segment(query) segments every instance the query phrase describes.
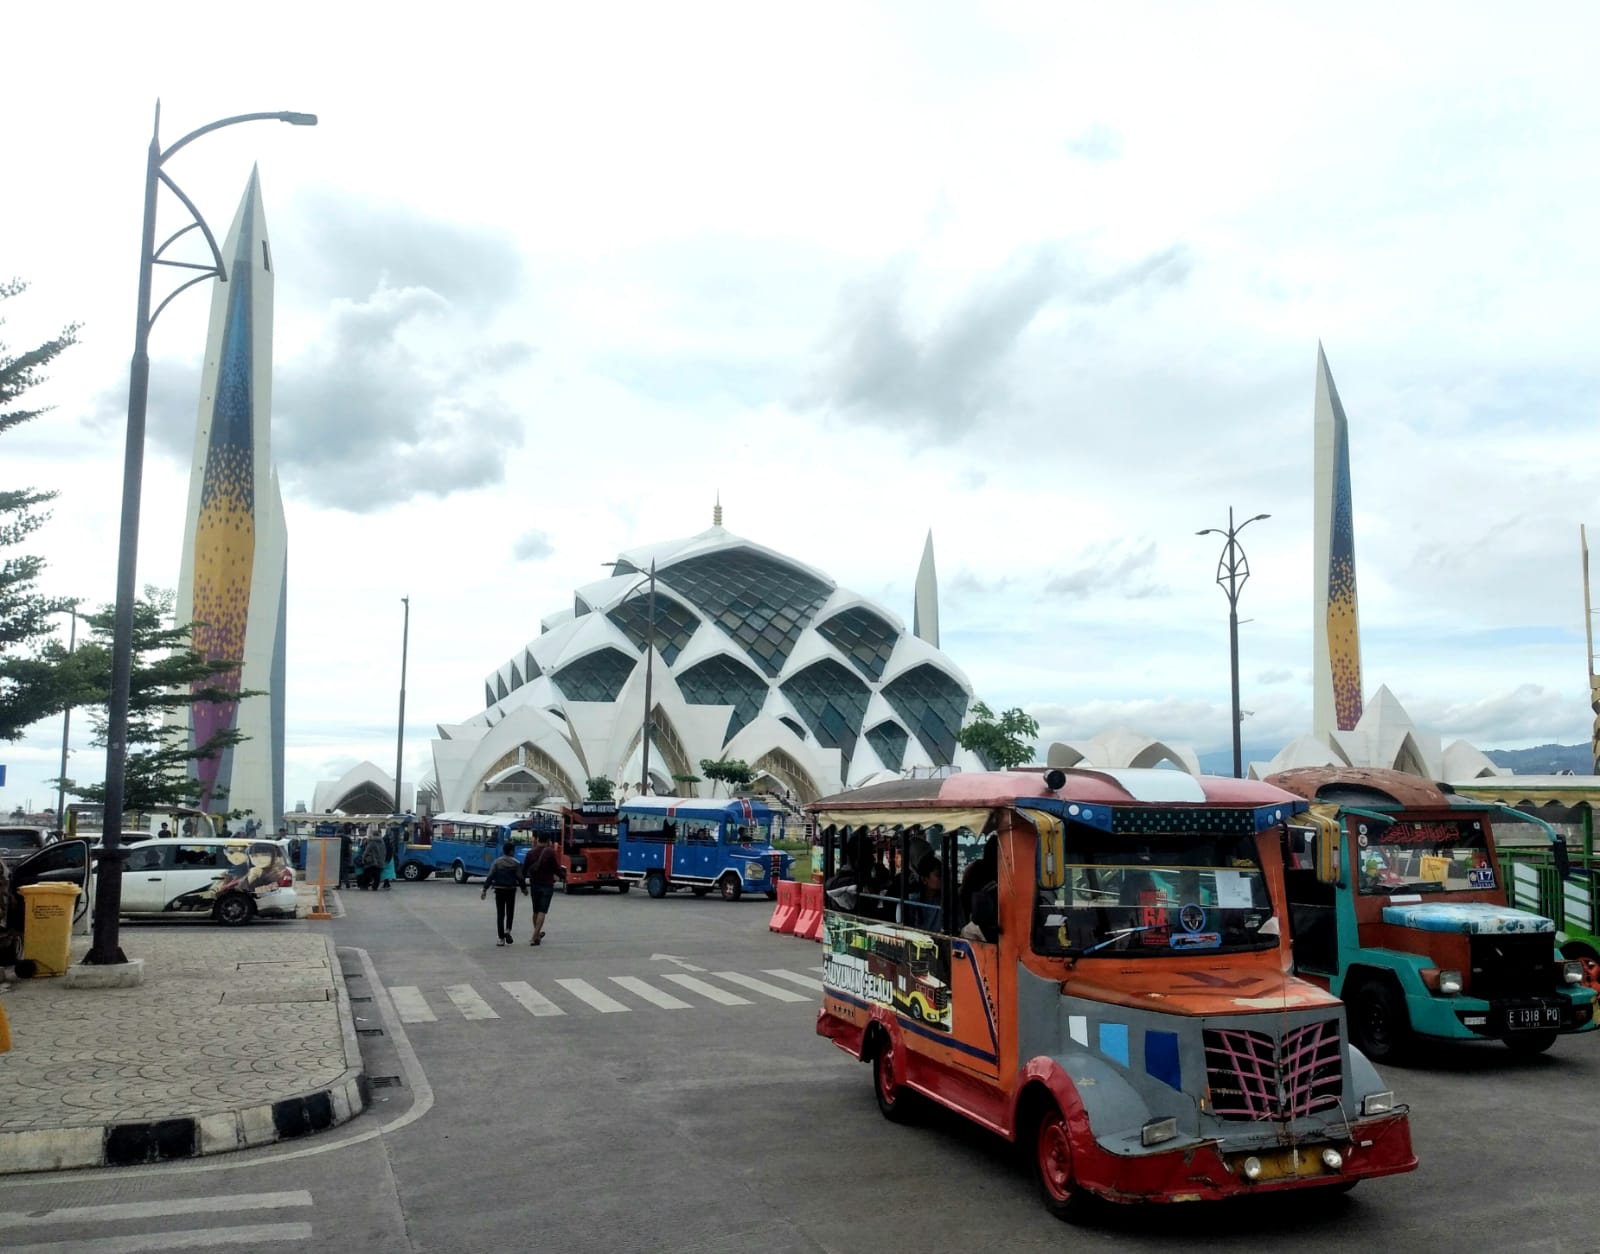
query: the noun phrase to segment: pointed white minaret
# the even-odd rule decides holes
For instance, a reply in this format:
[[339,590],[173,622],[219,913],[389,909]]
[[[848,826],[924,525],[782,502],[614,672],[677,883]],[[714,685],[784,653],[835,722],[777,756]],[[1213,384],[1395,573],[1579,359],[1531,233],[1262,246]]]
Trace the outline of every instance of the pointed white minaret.
[[720,502],[720,490],[716,494],[713,515],[713,527],[721,527],[723,514]]
[[938,594],[931,528],[927,536],[914,590],[913,623],[913,635],[937,648],[940,644]]
[[1314,582],[1313,735],[1330,744],[1332,732],[1353,730],[1363,711],[1356,576],[1353,540],[1353,516],[1347,420],[1320,341],[1317,353],[1314,410]]
[[253,170],[222,251],[226,275],[214,284],[189,491],[175,615],[180,626],[195,622],[194,646],[209,657],[242,660],[242,667],[217,685],[234,691],[255,690],[263,695],[201,704],[186,710],[191,743],[204,743],[218,732],[235,727],[247,738],[195,771],[204,786],[203,807],[248,810],[270,835],[282,820],[284,780],[285,605],[287,577],[287,537],[283,506],[270,446],[273,303],[273,265],[257,171]]

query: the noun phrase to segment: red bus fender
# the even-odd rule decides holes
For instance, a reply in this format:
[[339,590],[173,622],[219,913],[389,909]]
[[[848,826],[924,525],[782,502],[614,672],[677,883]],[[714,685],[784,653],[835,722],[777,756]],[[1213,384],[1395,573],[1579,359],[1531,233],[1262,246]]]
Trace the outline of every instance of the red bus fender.
[[1039,1057],[1030,1061],[1017,1075],[1016,1094],[1010,1114],[1012,1139],[1020,1142],[1030,1131],[1025,1122],[1029,1111],[1023,1107],[1032,1101],[1031,1091],[1042,1084],[1066,1119],[1075,1159],[1094,1145],[1093,1134],[1088,1116],[1074,1084],[1056,1059],[1048,1057]]
[[793,934],[797,923],[800,909],[801,884],[791,880],[780,880],[777,884],[777,902],[769,923],[769,930],[782,934]]
[[820,941],[822,929],[823,901],[823,889],[821,884],[798,884],[800,905],[793,935],[806,940]]

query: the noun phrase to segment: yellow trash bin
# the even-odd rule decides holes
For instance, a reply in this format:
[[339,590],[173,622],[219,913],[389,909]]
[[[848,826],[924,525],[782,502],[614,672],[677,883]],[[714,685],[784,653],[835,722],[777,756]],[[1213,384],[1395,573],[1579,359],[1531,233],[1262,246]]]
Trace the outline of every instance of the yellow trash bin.
[[70,936],[76,901],[81,891],[75,884],[41,883],[24,886],[17,891],[24,901],[25,913],[23,959],[34,961],[37,975],[52,976],[64,975],[70,963]]

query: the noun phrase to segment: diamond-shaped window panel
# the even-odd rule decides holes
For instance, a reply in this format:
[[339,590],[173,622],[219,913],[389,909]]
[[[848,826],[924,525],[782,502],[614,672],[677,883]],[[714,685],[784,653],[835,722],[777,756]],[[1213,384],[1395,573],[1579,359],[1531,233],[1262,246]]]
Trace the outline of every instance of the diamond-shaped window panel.
[[497,700],[506,698],[509,694],[504,678],[497,674],[495,681],[495,687],[497,694]]
[[494,706],[496,698],[492,685],[486,681],[485,686],[485,700],[486,708]]
[[935,765],[948,765],[952,762],[956,746],[956,735],[967,707],[968,695],[957,681],[934,666],[925,663],[914,667],[883,687],[882,692],[892,707],[923,745]]
[[896,723],[885,721],[868,730],[865,737],[886,768],[896,771],[901,770],[909,737],[907,732]]
[[804,740],[807,734],[802,725],[796,720],[785,715],[780,715],[778,720],[791,729],[800,739]]
[[674,676],[687,703],[702,705],[728,705],[733,707],[724,741],[724,745],[758,715],[768,691],[768,683],[747,666],[724,653],[704,659]]
[[529,651],[524,650],[524,675],[529,682],[541,674],[542,670],[534,659]]
[[880,680],[898,639],[899,634],[894,627],[879,615],[862,606],[855,606],[832,616],[817,626],[817,633],[841,651],[872,682]]
[[516,662],[512,662],[510,666],[511,682],[510,687],[512,691],[519,689],[524,684],[524,679],[520,669]]
[[[654,635],[656,646],[666,664],[671,667],[700,624],[698,618],[686,607],[673,598],[661,594],[659,588],[655,600]],[[649,636],[649,592],[641,590],[639,594],[625,600],[612,609],[607,615],[642,653]]]
[[587,702],[611,702],[616,700],[638,661],[618,649],[608,646],[581,657],[556,671],[552,677],[568,700]]
[[863,722],[870,694],[869,687],[843,665],[831,659],[823,659],[804,668],[782,684],[780,689],[802,715],[822,746],[840,749],[847,760],[852,756]]
[[658,580],[678,592],[740,644],[753,660],[770,678],[778,675],[803,630],[832,591],[827,584],[794,567],[744,548],[690,559],[672,565],[658,573]]

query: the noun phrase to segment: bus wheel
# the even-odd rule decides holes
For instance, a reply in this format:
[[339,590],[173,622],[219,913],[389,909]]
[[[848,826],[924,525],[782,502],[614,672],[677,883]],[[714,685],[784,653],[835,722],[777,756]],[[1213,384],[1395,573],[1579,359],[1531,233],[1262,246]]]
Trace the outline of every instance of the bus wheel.
[[726,901],[735,902],[740,900],[743,891],[741,882],[736,876],[729,874],[720,881],[720,889],[722,898]]
[[779,894],[777,889],[769,889],[766,893],[767,898],[774,901],[778,899]]
[[1403,1006],[1392,987],[1381,978],[1369,978],[1361,983],[1347,1000],[1350,1028],[1354,1042],[1371,1061],[1378,1062],[1395,1059],[1403,1053],[1409,1038],[1409,1026]]
[[879,1110],[887,1120],[897,1123],[905,1123],[911,1118],[912,1096],[900,1082],[893,1045],[885,1039],[873,1058],[873,1071],[875,1094]]
[[617,886],[619,894],[627,894],[630,890],[632,886],[630,882],[626,881],[621,881]]
[[647,876],[646,883],[647,891],[652,898],[662,898],[667,895],[668,887],[665,875],[658,871],[653,871]]
[[423,868],[418,862],[408,861],[401,869],[401,877],[408,881],[414,882],[419,881],[423,878]]
[[1071,1140],[1067,1122],[1057,1106],[1051,1103],[1042,1113],[1035,1130],[1035,1163],[1036,1175],[1046,1208],[1058,1218],[1067,1220],[1081,1218],[1090,1198],[1076,1187],[1073,1176]]
[[1555,1042],[1558,1034],[1552,1031],[1518,1033],[1504,1038],[1506,1046],[1515,1054],[1522,1056],[1533,1056],[1548,1050]]
[[458,861],[453,865],[452,872],[452,877],[455,883],[460,884],[466,884],[468,881],[468,876],[462,863]]

